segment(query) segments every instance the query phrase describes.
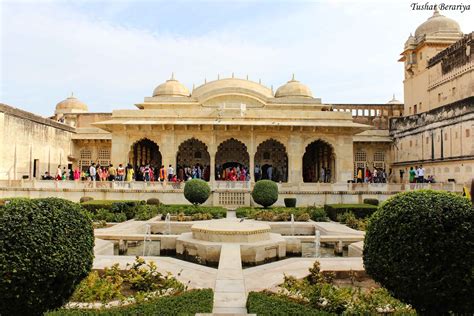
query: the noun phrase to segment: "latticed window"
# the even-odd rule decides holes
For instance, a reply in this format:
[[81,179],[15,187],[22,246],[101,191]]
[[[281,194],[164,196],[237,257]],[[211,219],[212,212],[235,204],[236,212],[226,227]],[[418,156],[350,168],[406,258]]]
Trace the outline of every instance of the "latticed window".
[[385,153],[383,152],[375,152],[374,155],[374,162],[376,161],[380,162],[384,162],[385,160]]
[[110,149],[106,148],[101,148],[103,149],[99,149],[98,154],[98,163],[102,166],[106,166],[110,165],[110,155],[111,157]]
[[91,163],[92,161],[92,154],[90,149],[83,149],[80,151],[79,164],[79,169],[82,170],[86,170]]
[[383,152],[375,152],[374,155],[374,167],[378,168],[385,169],[385,153]]
[[367,160],[367,156],[366,152],[360,151],[355,153],[355,161],[361,162],[365,162]]

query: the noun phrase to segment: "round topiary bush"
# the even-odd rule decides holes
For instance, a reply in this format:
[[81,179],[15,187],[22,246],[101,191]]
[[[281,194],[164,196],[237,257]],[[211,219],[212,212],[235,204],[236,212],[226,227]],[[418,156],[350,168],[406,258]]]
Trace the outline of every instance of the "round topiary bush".
[[184,191],[184,195],[187,200],[194,205],[198,205],[204,203],[209,197],[211,193],[210,187],[206,181],[199,179],[188,180],[185,184]]
[[159,206],[161,203],[159,199],[157,198],[149,198],[146,202],[147,205],[155,205]]
[[285,207],[296,207],[296,205],[297,199],[295,198],[284,198],[284,201]]
[[276,183],[270,180],[259,180],[255,185],[253,190],[251,194],[253,199],[257,204],[261,205],[266,208],[274,204],[278,199],[278,187]]
[[82,196],[84,197],[81,197],[79,202],[82,203],[94,200],[94,198],[92,197],[86,196]]
[[374,198],[365,198],[363,201],[364,204],[368,204],[376,206],[380,205],[379,204],[379,200]]
[[434,314],[446,313],[450,311],[457,313],[472,313],[474,309],[474,301],[472,297],[474,290],[474,211],[469,200],[452,193],[420,190],[396,195],[383,204],[372,216],[366,231],[363,258],[365,269],[370,276],[385,287],[397,298],[412,305],[421,313]]
[[55,198],[11,201],[0,210],[0,315],[40,315],[45,311],[62,306],[69,298],[80,281],[87,276],[92,267],[94,240],[92,222],[82,212],[82,208],[77,204],[66,200]]

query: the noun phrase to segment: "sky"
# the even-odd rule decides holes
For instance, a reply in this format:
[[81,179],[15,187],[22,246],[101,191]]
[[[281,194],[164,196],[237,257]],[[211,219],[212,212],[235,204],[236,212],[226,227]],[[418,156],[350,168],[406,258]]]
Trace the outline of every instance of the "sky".
[[[172,71],[178,80],[190,89],[218,77],[245,77],[276,89],[290,79],[292,75],[311,89],[314,97],[321,98],[323,103],[386,103],[394,95],[403,102],[403,64],[397,61],[408,36],[433,13],[428,10],[412,10],[410,5],[413,1],[397,0],[375,1],[360,0],[294,1],[267,0],[253,1],[190,1],[106,1],[0,0],[0,102],[44,116],[52,116],[56,104],[72,94],[87,104],[91,112],[109,112],[115,109],[135,109],[135,104],[150,96],[156,86],[170,78]],[[458,21],[463,32],[468,33],[474,30],[474,4],[469,11],[442,11],[441,13]],[[443,3],[462,4],[458,1]]]

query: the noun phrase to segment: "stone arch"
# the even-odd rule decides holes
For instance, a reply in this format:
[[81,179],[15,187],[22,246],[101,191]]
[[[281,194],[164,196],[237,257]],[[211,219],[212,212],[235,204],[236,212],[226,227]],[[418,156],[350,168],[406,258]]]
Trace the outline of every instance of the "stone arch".
[[279,182],[288,182],[288,156],[286,148],[284,144],[272,138],[270,138],[260,143],[257,147],[256,153],[254,158],[255,166],[258,166],[260,171],[260,175],[254,174],[256,182],[260,179],[269,179],[268,169],[271,165],[271,174],[272,180]]
[[129,156],[129,163],[132,165],[136,172],[136,176],[137,180],[140,180],[140,174],[141,173],[137,172],[141,165],[145,165],[149,164],[152,168],[159,168],[162,163],[162,156],[157,143],[153,141],[148,138],[143,138],[138,140],[132,144],[130,149]]
[[331,182],[336,179],[335,160],[335,154],[334,147],[329,142],[319,139],[310,143],[306,146],[304,155],[303,156],[303,170],[302,168],[304,182]]
[[180,180],[185,180],[186,176],[186,168],[191,168],[191,170],[195,167],[200,169],[196,171],[196,178],[200,178],[209,181],[210,175],[210,157],[207,145],[199,139],[193,137],[184,141],[179,145],[178,150],[176,154],[176,163],[177,175]]
[[239,167],[239,169],[245,168],[248,173],[249,167],[249,160],[250,162],[249,154],[247,150],[247,146],[242,142],[234,138],[230,138],[220,143],[217,149],[215,157],[216,171],[216,180],[222,180],[226,178],[226,176],[224,173],[225,169],[235,167]]

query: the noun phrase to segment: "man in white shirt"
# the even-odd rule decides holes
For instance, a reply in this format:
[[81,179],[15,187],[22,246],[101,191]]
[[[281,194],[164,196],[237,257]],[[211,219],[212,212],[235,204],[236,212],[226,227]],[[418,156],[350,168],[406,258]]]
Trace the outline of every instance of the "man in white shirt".
[[89,167],[89,173],[92,181],[95,181],[96,180],[96,176],[97,172],[96,173],[95,163],[91,163],[93,164]]
[[174,169],[171,164],[170,164],[167,170],[168,176],[168,181],[171,181],[174,175]]
[[417,171],[418,178],[417,178],[419,183],[424,183],[424,180],[425,170],[422,165],[420,165]]

